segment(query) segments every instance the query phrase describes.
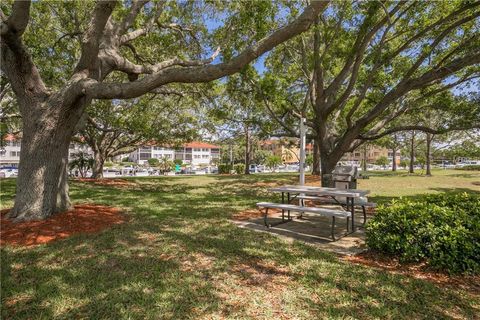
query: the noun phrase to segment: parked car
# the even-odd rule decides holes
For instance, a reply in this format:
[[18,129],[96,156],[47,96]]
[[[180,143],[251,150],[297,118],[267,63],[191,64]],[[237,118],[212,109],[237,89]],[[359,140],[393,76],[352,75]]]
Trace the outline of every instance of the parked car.
[[145,176],[149,176],[149,174],[148,170],[144,169],[137,169],[135,173],[135,176],[139,176],[140,177]]
[[111,168],[108,168],[103,170],[103,177],[107,178],[108,177],[114,177],[121,174],[120,170]]
[[14,177],[18,176],[18,169],[14,168],[2,168],[0,171],[1,172],[3,173],[5,178]]

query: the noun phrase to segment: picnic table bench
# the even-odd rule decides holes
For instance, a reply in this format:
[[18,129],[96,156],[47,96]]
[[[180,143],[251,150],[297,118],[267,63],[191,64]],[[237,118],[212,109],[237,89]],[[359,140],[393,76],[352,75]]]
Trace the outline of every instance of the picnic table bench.
[[267,202],[260,202],[256,205],[261,208],[265,208],[264,219],[265,226],[270,227],[280,224],[284,222],[284,218],[282,215],[282,221],[272,225],[267,222],[268,213],[268,209],[280,209],[283,211],[288,210],[288,218],[291,222],[290,211],[303,213],[304,212],[325,216],[332,217],[331,232],[331,236],[334,241],[335,239],[335,235],[334,231],[335,227],[335,217],[347,218],[347,234],[349,229],[349,220],[351,216],[351,212],[343,210],[338,210],[330,209],[315,207],[302,206],[290,204],[283,204]]
[[[332,217],[332,239],[335,240],[334,232],[335,222],[335,217],[347,218],[347,234],[349,230],[348,225],[350,225],[349,221],[351,218],[351,232],[355,231],[354,217],[355,215],[355,200],[363,198],[370,192],[366,190],[348,189],[304,186],[285,185],[280,187],[270,188],[268,191],[281,193],[282,203],[262,202],[256,204],[260,208],[265,208],[264,221],[267,227],[272,226],[267,222],[268,210],[273,208],[282,210],[282,221],[276,224],[284,223],[292,220],[290,213],[291,211],[303,213],[307,212],[324,216]],[[331,209],[307,206],[301,200],[300,205],[295,205],[290,202],[296,199],[303,200],[318,200],[342,205],[343,209]],[[285,210],[289,216],[285,222]],[[365,209],[364,211],[364,222],[366,217]],[[360,200],[357,205],[362,205]],[[286,193],[287,199],[284,198]],[[365,205],[365,200],[362,204]]]
[[[315,196],[302,195],[298,195],[291,200],[297,199],[301,200],[302,205],[305,205],[303,200],[307,200],[316,201],[326,204],[333,204],[339,205],[343,207],[348,211],[347,205],[347,201],[345,197],[337,197]],[[367,207],[371,208],[375,208],[377,205],[373,202],[369,202],[366,197],[359,197],[361,198],[355,199],[354,206],[362,208],[363,218],[364,218],[363,223],[364,225],[366,221],[366,209]]]

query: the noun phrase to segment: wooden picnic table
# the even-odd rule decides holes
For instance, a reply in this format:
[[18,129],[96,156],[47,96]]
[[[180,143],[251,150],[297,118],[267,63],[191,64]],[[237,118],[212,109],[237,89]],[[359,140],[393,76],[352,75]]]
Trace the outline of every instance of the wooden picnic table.
[[[357,199],[366,196],[370,192],[369,190],[347,189],[334,188],[322,187],[306,186],[296,185],[283,185],[285,186],[276,187],[268,189],[268,191],[273,192],[280,192],[282,195],[282,203],[285,203],[285,194],[287,194],[287,203],[290,203],[291,200],[295,199],[296,196],[301,195],[306,195],[322,197],[330,197],[334,199],[337,197],[346,197],[346,202],[347,210],[350,209],[352,221],[351,220],[352,232],[355,231],[354,223],[355,205],[355,199]],[[290,211],[288,211],[288,219],[290,219]],[[282,209],[282,218],[285,212]],[[294,195],[293,199],[291,197],[292,193]]]

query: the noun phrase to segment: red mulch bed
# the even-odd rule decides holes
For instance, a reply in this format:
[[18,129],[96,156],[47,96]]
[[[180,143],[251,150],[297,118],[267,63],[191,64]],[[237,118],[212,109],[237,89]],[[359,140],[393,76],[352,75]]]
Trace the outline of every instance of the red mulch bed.
[[135,186],[136,184],[135,182],[129,181],[125,179],[117,178],[104,178],[100,179],[86,178],[76,178],[75,181],[91,183],[96,185],[105,186],[124,187],[131,186]]
[[474,293],[480,294],[480,276],[453,276],[445,273],[429,270],[427,265],[424,263],[401,263],[396,259],[392,257],[373,252],[365,252],[354,256],[349,256],[343,257],[344,260],[355,264],[359,264],[388,271],[397,274],[401,274],[418,279],[422,279],[441,285],[445,285],[457,287],[461,287]]
[[86,233],[96,233],[113,225],[123,223],[126,219],[119,209],[111,207],[91,204],[84,204],[80,205],[75,205],[73,210],[56,214],[45,220],[21,222],[15,223],[6,218],[6,214],[9,210],[1,210],[0,245],[31,246],[42,244],[65,238],[75,234]]

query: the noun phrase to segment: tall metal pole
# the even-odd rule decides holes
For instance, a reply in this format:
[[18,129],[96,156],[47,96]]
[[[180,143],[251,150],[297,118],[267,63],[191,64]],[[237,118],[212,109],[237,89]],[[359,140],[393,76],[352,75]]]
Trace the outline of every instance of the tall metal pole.
[[234,162],[233,157],[233,146],[234,145],[230,144],[230,159],[231,169],[229,173],[232,173],[234,164],[232,163]]
[[300,166],[300,185],[304,186],[305,182],[305,158],[306,134],[305,121],[306,119],[302,117],[303,118],[300,118]]

